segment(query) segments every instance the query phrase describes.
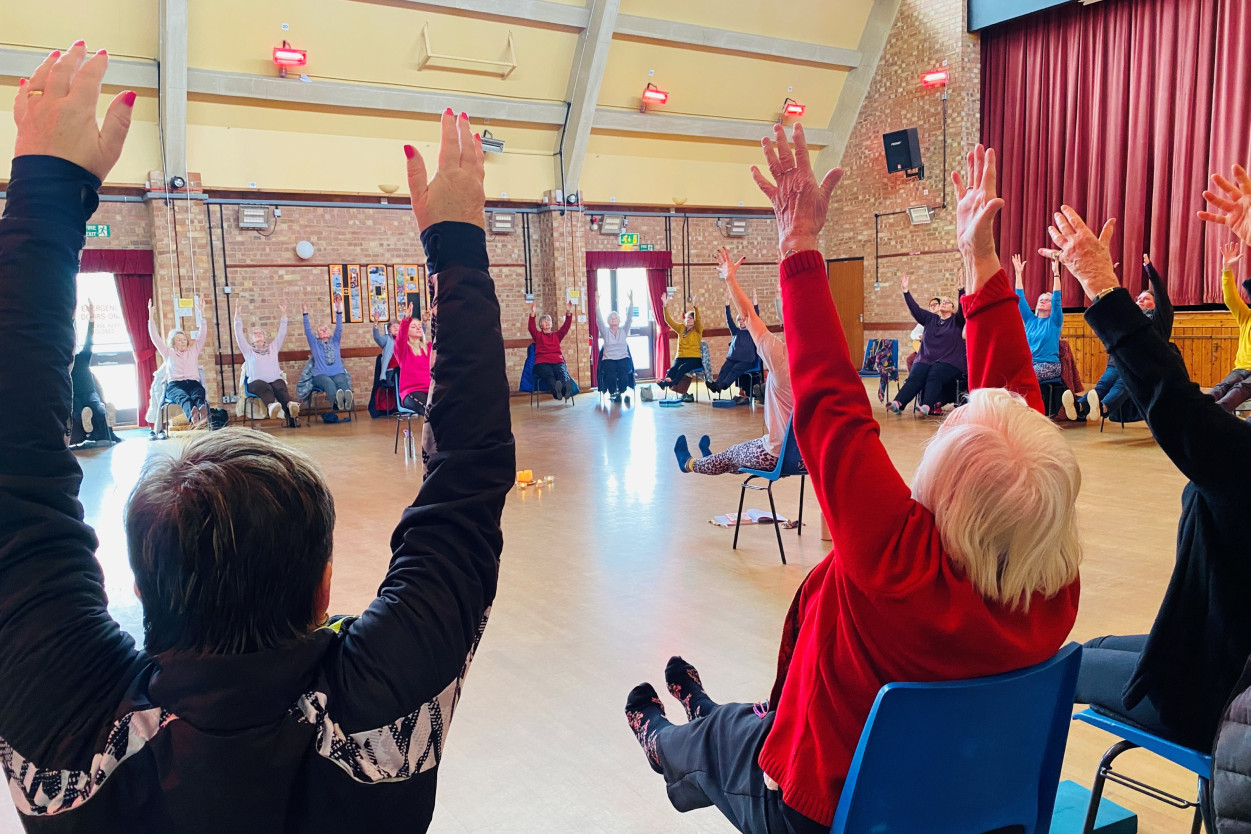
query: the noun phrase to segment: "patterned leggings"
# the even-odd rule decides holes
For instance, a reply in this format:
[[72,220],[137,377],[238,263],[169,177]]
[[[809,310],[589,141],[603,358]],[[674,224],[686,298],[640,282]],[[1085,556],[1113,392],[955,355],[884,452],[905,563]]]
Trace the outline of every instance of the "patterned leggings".
[[697,457],[693,459],[692,471],[699,474],[718,475],[737,472],[743,468],[770,470],[777,466],[777,458],[767,453],[761,439],[757,438],[753,440],[733,446],[721,452],[705,457]]

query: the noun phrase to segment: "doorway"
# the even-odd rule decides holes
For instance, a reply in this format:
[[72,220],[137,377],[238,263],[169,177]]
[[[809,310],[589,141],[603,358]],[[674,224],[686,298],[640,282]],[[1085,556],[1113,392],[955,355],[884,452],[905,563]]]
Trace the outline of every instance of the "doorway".
[[85,341],[88,322],[87,303],[89,298],[95,309],[95,322],[92,357],[90,367],[100,386],[102,398],[117,407],[117,425],[135,425],[138,421],[139,392],[133,348],[123,317],[114,277],[111,273],[79,273],[77,281],[77,304],[75,314],[77,340],[74,353],[81,350]]
[[864,304],[864,258],[828,259],[827,264],[829,290],[837,308],[853,363],[859,368],[864,352],[863,320]]
[[[596,304],[601,320],[606,321],[610,312],[617,311],[624,321],[631,292],[635,312],[627,340],[637,379],[652,379],[656,377],[655,366],[656,323],[651,307],[648,286],[647,270],[643,268],[631,268],[609,269],[604,268],[597,271]],[[596,347],[596,354],[602,345],[602,341]]]

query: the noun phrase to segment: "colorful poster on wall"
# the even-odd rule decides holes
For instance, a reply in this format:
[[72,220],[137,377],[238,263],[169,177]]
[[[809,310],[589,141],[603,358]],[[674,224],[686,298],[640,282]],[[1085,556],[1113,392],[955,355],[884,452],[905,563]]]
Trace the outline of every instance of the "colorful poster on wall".
[[419,316],[423,309],[421,283],[424,278],[424,266],[409,264],[395,264],[394,269],[394,278],[396,290],[396,305],[397,317],[402,317],[407,314],[407,306],[411,301],[414,305],[414,314]]
[[361,272],[362,268],[360,265],[346,265],[347,302],[345,316],[346,320],[353,323],[361,323],[364,319],[364,313]]
[[369,264],[367,268],[369,316],[370,320],[385,321],[390,320],[390,291],[386,264]]
[[329,279],[330,313],[331,322],[335,320],[336,308],[342,303],[344,295],[344,266],[339,264],[328,265]]

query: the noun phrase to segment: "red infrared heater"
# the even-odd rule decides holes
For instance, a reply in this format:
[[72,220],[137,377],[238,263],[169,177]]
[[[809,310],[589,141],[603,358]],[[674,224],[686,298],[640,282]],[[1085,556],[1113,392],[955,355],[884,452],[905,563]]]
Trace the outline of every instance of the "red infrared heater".
[[285,77],[288,69],[294,67],[301,67],[307,65],[307,51],[293,48],[284,40],[282,46],[273,48],[273,63],[280,68],[280,76]]
[[782,111],[783,119],[798,119],[802,117],[806,110],[806,106],[788,97],[785,99]]
[[648,83],[641,96],[642,102],[641,110],[646,110],[648,105],[657,106],[666,104],[668,99],[669,95],[666,91],[661,90],[652,83]]
[[948,72],[945,70],[938,70],[924,74],[921,80],[923,85],[927,87],[942,87],[946,85],[948,80]]

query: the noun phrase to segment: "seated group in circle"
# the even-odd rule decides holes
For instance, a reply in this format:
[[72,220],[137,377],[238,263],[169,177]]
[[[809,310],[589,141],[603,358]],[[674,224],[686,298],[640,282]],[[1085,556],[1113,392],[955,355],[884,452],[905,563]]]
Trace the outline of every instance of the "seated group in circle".
[[[94,118],[108,55],[88,57],[82,42],[44,61],[15,107],[18,147],[0,227],[0,279],[11,291],[0,312],[0,388],[30,395],[19,419],[0,438],[0,615],[7,637],[0,649],[0,687],[1,758],[18,811],[32,824],[107,832],[171,827],[192,818],[207,830],[294,830],[429,827],[450,723],[497,592],[503,541],[501,517],[517,469],[499,305],[487,265],[483,152],[465,116],[443,115],[439,171],[431,180],[416,148],[405,146],[412,206],[429,260],[437,351],[427,428],[433,444],[428,475],[397,523],[379,596],[357,617],[329,617],[335,502],[313,461],[262,433],[235,428],[206,434],[147,464],[126,506],[127,547],[143,614],[143,650],[110,618],[95,536],[81,518],[82,472],[65,442],[77,258],[98,189],[121,153],[134,95],[122,92],[109,107],[103,134]],[[693,666],[676,655],[665,668],[666,688],[680,703],[687,723],[671,723],[656,689],[641,683],[626,696],[625,719],[677,810],[716,806],[740,832],[827,832],[873,699],[884,683],[992,676],[1041,662],[1061,648],[1077,617],[1081,548],[1075,511],[1082,477],[1071,446],[1046,416],[1022,317],[995,248],[996,154],[977,146],[955,183],[958,246],[965,261],[969,399],[936,429],[909,487],[887,454],[831,299],[819,238],[841,171],[816,181],[801,125],[790,144],[780,124],[763,146],[771,178],[751,172],[774,207],[796,436],[829,525],[834,549],[805,577],[784,622],[778,674],[767,702],[716,704]],[[1066,205],[1048,234],[1091,302],[1085,317],[1107,347],[1163,451],[1186,476],[1174,572],[1149,635],[1091,640],[1083,656],[1077,697],[1187,746],[1207,748],[1251,653],[1251,578],[1241,524],[1251,497],[1251,429],[1190,383],[1183,364],[1118,283],[1105,235],[1098,236]],[[1236,166],[1235,184],[1217,176],[1203,216],[1251,244],[1251,176]],[[43,130],[50,111],[62,129]]]

